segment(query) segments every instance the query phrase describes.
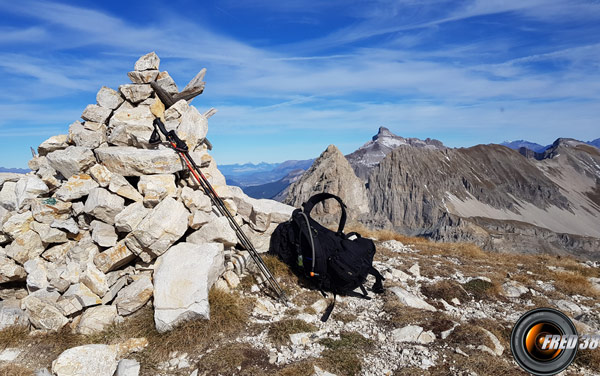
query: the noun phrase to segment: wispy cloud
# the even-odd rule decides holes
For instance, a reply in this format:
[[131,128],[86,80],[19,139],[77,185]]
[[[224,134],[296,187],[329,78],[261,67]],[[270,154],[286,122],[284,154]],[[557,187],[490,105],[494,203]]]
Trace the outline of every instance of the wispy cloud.
[[[527,1],[506,0],[430,1],[320,2],[257,0],[243,3],[223,0],[202,9],[241,24],[245,13],[252,11],[280,24],[283,34],[290,26],[323,29],[316,37],[288,39],[281,35],[245,38],[244,30],[219,28],[207,13],[197,20],[195,12],[178,13],[182,8],[156,5],[155,17],[145,21],[99,3],[90,8],[58,2],[26,1],[0,3],[0,13],[18,18],[23,25],[0,27],[0,73],[3,77],[2,110],[11,114],[0,120],[0,134],[8,135],[17,130],[39,134],[74,121],[102,85],[115,87],[128,81],[126,74],[140,54],[155,50],[163,60],[163,65],[182,87],[201,67],[208,67],[207,90],[194,103],[200,107],[220,107],[218,115],[211,119],[211,134],[218,138],[237,133],[251,141],[254,134],[284,135],[303,129],[315,135],[328,129],[353,129],[354,141],[343,139],[345,145],[361,144],[378,125],[387,125],[401,133],[419,129],[422,136],[446,135],[455,145],[485,141],[510,131],[522,138],[535,134],[549,138],[564,135],[564,124],[569,124],[569,135],[593,139],[592,124],[596,124],[599,113],[592,104],[600,99],[600,4],[592,1],[537,0]],[[221,149],[239,157],[239,143],[230,146],[225,142]],[[285,17],[310,18],[311,24],[299,26]],[[328,25],[336,11],[336,22]]]

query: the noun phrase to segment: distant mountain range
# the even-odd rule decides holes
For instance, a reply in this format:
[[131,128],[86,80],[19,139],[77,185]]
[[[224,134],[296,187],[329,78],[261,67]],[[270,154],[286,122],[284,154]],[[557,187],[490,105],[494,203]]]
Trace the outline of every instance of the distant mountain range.
[[[499,145],[507,146],[512,149],[517,150],[524,147],[525,148],[535,152],[540,153],[553,146],[549,145],[544,146],[536,143],[524,140],[518,140],[514,141],[505,141]],[[595,147],[600,148],[600,138],[594,140],[585,142],[586,141],[580,141],[582,142]]]
[[20,173],[24,174],[30,172],[30,170],[28,169],[14,168],[10,168],[0,167],[0,173],[3,172],[16,173]]
[[[316,159],[290,160],[280,163],[238,164],[220,165],[219,168],[227,179],[228,184],[239,186],[250,196],[256,198],[273,198],[281,201],[285,199],[290,184],[300,178],[301,174],[311,166]],[[391,151],[403,145],[434,150],[443,150],[448,148],[440,141],[428,138],[424,140],[416,138],[405,138],[394,134],[387,127],[380,127],[376,135],[369,141],[355,151],[345,156],[354,170],[356,176],[366,182],[369,174],[373,167],[377,166]],[[552,147],[552,145],[542,145],[525,140],[504,141],[501,145],[519,151],[521,154],[532,157]],[[600,138],[583,143],[600,148]],[[525,150],[531,150],[530,154]]]
[[[342,197],[350,212],[363,213],[358,220],[369,227],[388,228],[410,235],[422,235],[436,240],[473,242],[489,250],[508,252],[570,254],[600,261],[600,150],[587,143],[572,139],[561,138],[539,153],[520,145],[518,151],[497,144],[481,145],[465,148],[416,147],[406,143],[398,146],[390,151],[367,171],[363,169],[370,152],[355,161],[345,160],[331,145],[304,174],[286,189],[287,195],[282,201],[295,206],[317,191],[327,191]],[[348,161],[356,174],[362,173],[368,176],[365,186],[368,203],[368,213],[364,211],[360,192],[350,183],[357,177],[348,172]],[[375,150],[378,155],[382,149],[366,143],[364,149]],[[331,213],[325,207],[324,218]]]
[[307,160],[288,160],[281,163],[267,163],[263,162],[258,164],[249,163],[245,164],[219,165],[219,169],[225,177],[229,185],[236,185],[241,187],[249,196],[256,198],[270,198],[276,195],[288,185],[291,178],[296,174],[309,168],[315,159],[309,159]]

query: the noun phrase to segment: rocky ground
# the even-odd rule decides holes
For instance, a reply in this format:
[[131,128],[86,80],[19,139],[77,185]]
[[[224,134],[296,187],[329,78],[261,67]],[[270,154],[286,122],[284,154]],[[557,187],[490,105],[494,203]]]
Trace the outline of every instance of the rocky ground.
[[[472,245],[430,242],[383,233],[376,233],[378,250],[375,265],[385,276],[386,292],[369,300],[352,297],[339,297],[330,320],[323,324],[319,319],[329,300],[309,288],[276,259],[266,256],[266,261],[292,299],[289,308],[265,295],[250,273],[243,273],[239,283],[221,284],[210,292],[210,320],[191,320],[166,333],[159,335],[154,326],[152,300],[143,308],[120,323],[114,323],[103,331],[92,335],[75,334],[65,330],[48,334],[28,333],[16,327],[0,330],[0,375],[61,374],[90,374],[60,369],[73,358],[78,359],[82,368],[94,363],[103,365],[97,375],[118,375],[390,375],[475,375],[524,374],[512,359],[508,343],[512,327],[521,314],[536,307],[546,306],[559,308],[574,320],[580,333],[595,333],[600,329],[598,280],[600,269],[591,262],[581,263],[569,258],[542,257],[487,253]],[[580,352],[565,375],[595,375],[600,364],[599,350]]]

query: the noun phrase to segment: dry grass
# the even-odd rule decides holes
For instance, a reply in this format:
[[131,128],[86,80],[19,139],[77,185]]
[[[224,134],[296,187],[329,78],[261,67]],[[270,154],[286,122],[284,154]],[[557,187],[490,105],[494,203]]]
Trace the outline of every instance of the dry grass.
[[29,338],[29,328],[22,326],[10,326],[0,331],[0,350],[12,347],[17,347],[22,344],[26,343]]
[[224,344],[220,347],[204,356],[197,364],[198,370],[200,374],[216,375],[219,374],[225,375],[256,376],[271,375],[273,366],[268,363],[268,354],[263,350],[257,349],[246,343],[232,343],[230,344]]
[[353,321],[357,319],[357,316],[353,314],[349,313],[342,312],[336,313],[334,310],[332,317],[335,320],[341,321],[344,323],[348,323]]
[[455,298],[462,302],[467,301],[468,295],[464,288],[458,283],[454,281],[450,280],[442,280],[432,284],[428,284],[421,287],[421,292],[426,296],[432,299],[443,299],[448,302]]
[[453,352],[448,352],[445,361],[440,363],[434,367],[430,368],[424,375],[436,376],[459,375],[464,375],[475,374],[481,376],[494,376],[503,375],[528,376],[520,367],[513,363],[501,358],[496,357],[478,350],[470,350],[462,348],[469,356],[468,358]]
[[446,341],[453,344],[462,346],[471,345],[475,346],[484,345],[488,347],[493,349],[494,345],[489,338],[483,331],[480,327],[471,323],[463,323],[456,327],[452,332],[446,339]]
[[0,376],[33,376],[35,372],[28,368],[17,365],[11,364],[9,364],[4,366],[0,366]]
[[28,335],[26,329],[13,327],[0,331],[0,348],[7,347],[19,347],[34,350],[35,361],[42,367],[49,367],[51,362],[61,353],[69,348],[91,343],[114,344],[136,337],[144,337],[148,339],[150,345],[143,351],[135,356],[141,360],[145,373],[151,374],[159,362],[166,360],[172,351],[181,351],[186,352],[203,351],[225,335],[242,329],[246,324],[250,307],[245,300],[236,295],[224,292],[213,288],[209,294],[211,320],[195,320],[186,322],[168,333],[158,333],[155,328],[152,308],[148,307],[143,308],[122,323],[112,325],[103,331],[93,335],[85,336],[74,334],[67,328],[55,333],[34,336]]
[[313,332],[317,330],[317,327],[313,325],[302,320],[296,319],[286,319],[271,324],[269,330],[268,335],[272,342],[278,345],[282,345],[290,342],[289,335],[296,333]]
[[336,350],[345,348],[352,349],[356,349],[365,350],[369,349],[374,345],[374,341],[366,338],[360,334],[356,332],[341,332],[340,335],[340,339],[336,340],[329,338],[325,338],[320,341],[320,343],[329,349]]
[[497,301],[500,299],[504,299],[502,296],[502,289],[500,284],[494,281],[490,282],[486,281],[482,279],[474,279],[462,285],[465,291],[466,291],[477,300]]
[[292,298],[292,301],[299,306],[309,306],[313,304],[322,298],[322,295],[318,291],[314,290],[303,290]]
[[327,349],[322,352],[320,363],[323,368],[340,375],[348,375],[350,376],[359,374],[362,368],[361,356],[363,352],[367,351],[373,347],[374,341],[368,339],[356,332],[342,332],[338,340],[327,338],[320,341]]
[[574,360],[574,363],[592,370],[596,370],[600,369],[600,350],[598,349],[591,350],[579,350]]
[[391,328],[400,328],[409,325],[417,325],[423,327],[425,331],[431,330],[438,336],[442,332],[452,328],[454,324],[453,320],[443,312],[432,312],[413,308],[405,306],[398,302],[395,296],[385,294],[383,310],[388,316],[382,324]]
[[300,362],[292,363],[287,365],[283,368],[277,371],[276,376],[310,376],[314,375],[314,361],[310,360],[305,360]]
[[596,298],[599,297],[598,291],[594,288],[589,280],[586,276],[580,274],[576,274],[576,272],[555,272],[554,277],[555,281],[554,285],[556,290],[566,295],[579,295]]

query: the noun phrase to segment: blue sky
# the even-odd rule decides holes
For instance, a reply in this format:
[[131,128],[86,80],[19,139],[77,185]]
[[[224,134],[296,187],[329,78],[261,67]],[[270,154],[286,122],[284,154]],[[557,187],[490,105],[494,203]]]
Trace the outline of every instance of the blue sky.
[[210,1],[77,1],[67,2],[22,0],[0,3],[0,141],[0,167],[25,167],[30,156],[29,145],[34,147],[52,135],[65,133],[88,103],[95,103],[95,94],[102,85],[115,88],[129,81],[126,74],[139,56],[154,50],[161,59],[161,70],[168,70],[181,88],[203,67],[208,69],[206,91],[192,103],[202,111],[214,106],[220,111],[209,120],[209,135],[218,164],[314,158],[332,142],[347,154],[369,140],[381,125],[404,137],[436,138],[453,147],[520,139],[546,144],[561,136],[589,140],[600,137],[600,5],[599,1],[559,0],[484,0],[450,1],[437,0],[375,1],[220,0]]

